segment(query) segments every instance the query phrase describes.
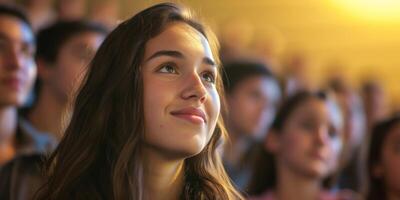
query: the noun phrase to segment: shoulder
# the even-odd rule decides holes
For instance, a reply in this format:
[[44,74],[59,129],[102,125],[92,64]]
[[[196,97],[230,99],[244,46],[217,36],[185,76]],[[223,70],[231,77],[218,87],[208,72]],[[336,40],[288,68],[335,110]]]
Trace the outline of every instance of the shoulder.
[[9,199],[6,197],[12,197],[10,196],[19,197],[16,199],[30,199],[43,182],[43,177],[41,171],[41,167],[43,163],[44,156],[36,154],[32,155],[25,155],[19,156],[14,159],[8,163],[1,169],[0,174],[0,199]]
[[27,120],[22,117],[19,117],[18,122],[19,131],[22,136],[26,142],[25,143],[25,150],[23,153],[31,154],[32,153],[42,153],[46,154],[52,152],[56,147],[58,143],[56,138],[51,135],[51,134],[39,131]]

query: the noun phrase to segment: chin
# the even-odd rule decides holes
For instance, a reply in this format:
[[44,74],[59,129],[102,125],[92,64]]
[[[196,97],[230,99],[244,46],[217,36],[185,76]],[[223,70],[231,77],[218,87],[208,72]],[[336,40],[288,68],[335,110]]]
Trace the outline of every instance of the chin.
[[323,178],[327,176],[328,175],[328,171],[324,168],[320,166],[315,166],[313,167],[308,170],[308,174],[310,177],[317,178]]

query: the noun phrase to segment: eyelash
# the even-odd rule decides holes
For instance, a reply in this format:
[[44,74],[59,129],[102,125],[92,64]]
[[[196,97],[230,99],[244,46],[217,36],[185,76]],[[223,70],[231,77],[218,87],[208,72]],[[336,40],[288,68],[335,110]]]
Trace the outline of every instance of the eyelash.
[[[171,63],[165,63],[167,64],[163,64],[157,71],[157,72],[166,73],[178,74],[177,69],[175,68],[177,68],[175,64]],[[165,67],[171,67],[174,72],[170,72],[169,70],[165,71],[162,70],[167,68]]]
[[[209,71],[207,71],[202,74],[202,78],[204,78],[204,80],[210,83],[215,84],[216,81],[214,73]],[[208,78],[204,77],[204,75],[209,75],[210,79],[211,80],[205,80]]]
[[[167,63],[160,66],[157,72],[163,73],[174,74],[179,74],[176,64],[172,63]],[[201,74],[201,78],[205,81],[212,84],[215,84],[216,81],[214,73],[210,71],[206,71]],[[168,70],[167,67],[170,67]]]

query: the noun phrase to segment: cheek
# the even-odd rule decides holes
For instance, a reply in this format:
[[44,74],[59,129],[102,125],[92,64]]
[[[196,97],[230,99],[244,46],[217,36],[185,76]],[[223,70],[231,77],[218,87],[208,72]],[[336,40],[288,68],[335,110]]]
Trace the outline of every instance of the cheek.
[[146,82],[144,82],[144,106],[145,116],[146,118],[155,120],[158,119],[160,114],[164,112],[164,109],[167,99],[169,99],[171,95],[167,88],[164,88],[161,84]]
[[26,74],[28,74],[27,78],[28,76],[28,81],[30,84],[30,85],[34,84],[32,83],[35,82],[37,73],[37,69],[36,64],[32,61],[29,65],[28,69],[28,73]]
[[206,105],[206,112],[210,113],[208,114],[212,123],[210,125],[211,132],[213,131],[215,127],[220,114],[221,105],[220,100],[220,98],[218,92],[215,90],[211,90],[209,94],[210,94],[209,99]]
[[300,155],[302,155],[306,153],[311,146],[311,140],[308,136],[307,138],[307,133],[302,133],[298,130],[292,128],[292,129],[285,132],[283,138],[281,151],[285,153],[287,157],[294,157],[295,159]]
[[250,99],[243,96],[239,97],[234,97],[232,98],[237,98],[232,101],[233,103],[230,105],[232,114],[241,122],[236,122],[238,123],[242,123],[248,121],[254,123],[255,119],[253,119],[257,117],[257,112],[256,107],[250,100]]
[[335,139],[329,142],[328,144],[329,154],[329,166],[330,170],[335,170],[338,166],[342,149],[343,144],[341,140],[339,139]]
[[36,79],[37,73],[37,69],[36,64],[32,61],[31,61],[28,66],[26,72],[27,78],[26,76],[27,83],[26,88],[27,86],[27,90],[30,90],[32,87]]

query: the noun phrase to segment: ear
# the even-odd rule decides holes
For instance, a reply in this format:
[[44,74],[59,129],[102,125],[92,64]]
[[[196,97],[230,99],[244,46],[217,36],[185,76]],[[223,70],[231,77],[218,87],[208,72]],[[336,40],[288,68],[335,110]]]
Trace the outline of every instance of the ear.
[[50,77],[52,76],[53,68],[54,68],[51,63],[48,62],[43,60],[44,59],[36,59],[36,63],[37,67],[38,76],[40,79],[45,81],[46,80]]
[[264,148],[267,149],[265,150],[274,154],[278,152],[280,148],[280,140],[279,136],[277,132],[273,130],[270,130],[267,135],[264,141]]

